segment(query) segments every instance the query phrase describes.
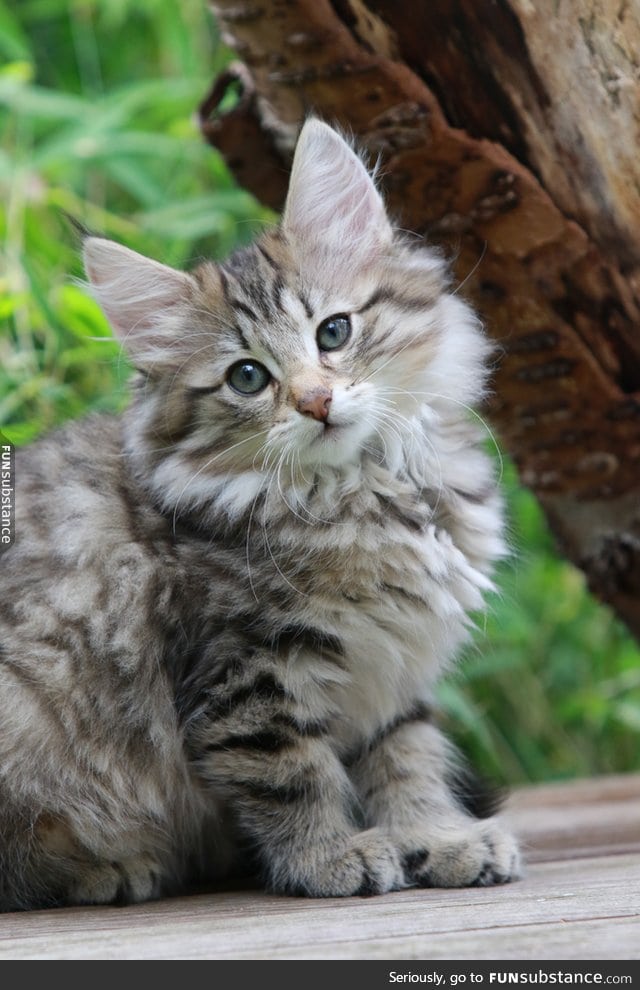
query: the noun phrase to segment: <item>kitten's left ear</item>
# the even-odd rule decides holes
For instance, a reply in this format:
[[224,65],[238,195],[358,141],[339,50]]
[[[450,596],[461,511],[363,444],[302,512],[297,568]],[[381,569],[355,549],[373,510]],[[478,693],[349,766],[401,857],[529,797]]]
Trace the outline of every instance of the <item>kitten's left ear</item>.
[[106,239],[91,236],[83,242],[84,265],[95,296],[114,330],[136,363],[143,366],[169,360],[175,357],[181,343],[180,317],[193,292],[194,284],[192,277]]
[[343,138],[329,126],[313,117],[304,124],[296,148],[282,224],[283,229],[292,236],[302,251],[327,254],[349,262],[364,265],[390,244],[392,233],[383,202],[365,166]]

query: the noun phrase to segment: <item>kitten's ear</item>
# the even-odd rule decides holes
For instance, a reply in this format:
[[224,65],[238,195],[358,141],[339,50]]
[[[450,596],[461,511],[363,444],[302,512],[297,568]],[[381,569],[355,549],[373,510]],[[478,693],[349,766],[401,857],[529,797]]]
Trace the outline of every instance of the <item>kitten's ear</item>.
[[358,264],[366,264],[372,256],[384,250],[392,240],[392,233],[383,202],[365,166],[343,138],[331,127],[311,117],[302,128],[296,149],[282,224],[283,229],[292,236],[302,250],[325,253]]
[[135,361],[142,364],[156,362],[179,344],[179,317],[195,286],[191,276],[161,264],[107,239],[89,236],[83,243],[84,266],[95,296],[115,332]]

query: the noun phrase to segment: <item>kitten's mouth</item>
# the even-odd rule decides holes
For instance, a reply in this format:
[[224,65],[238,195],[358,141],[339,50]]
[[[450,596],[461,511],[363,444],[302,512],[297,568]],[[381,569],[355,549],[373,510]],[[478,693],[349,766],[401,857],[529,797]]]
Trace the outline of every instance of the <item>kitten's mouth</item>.
[[337,422],[325,422],[319,425],[313,436],[309,438],[307,450],[309,459],[318,464],[338,466],[357,457],[361,450],[363,441],[367,438],[363,434],[362,427],[356,418]]
[[321,431],[316,439],[316,442],[326,442],[331,440],[335,440],[337,436],[347,424],[340,424],[325,422]]

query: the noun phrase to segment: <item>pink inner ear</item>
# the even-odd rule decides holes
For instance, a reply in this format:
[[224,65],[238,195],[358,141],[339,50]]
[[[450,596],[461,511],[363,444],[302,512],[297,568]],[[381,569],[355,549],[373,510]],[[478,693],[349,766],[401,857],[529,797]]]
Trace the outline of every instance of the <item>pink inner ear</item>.
[[329,127],[316,120],[310,120],[303,128],[295,155],[283,224],[302,244],[348,256],[351,260],[362,261],[391,240],[392,234],[383,203],[364,165],[343,139]]
[[379,197],[367,175],[367,181],[349,187],[341,198],[337,212],[345,227],[353,237],[363,237],[370,233],[377,232],[380,207]]
[[188,298],[193,283],[189,276],[107,240],[89,237],[84,248],[85,268],[93,287],[97,299],[114,329],[123,340],[133,348],[150,344],[150,333],[156,338],[166,336],[166,329],[173,308]]

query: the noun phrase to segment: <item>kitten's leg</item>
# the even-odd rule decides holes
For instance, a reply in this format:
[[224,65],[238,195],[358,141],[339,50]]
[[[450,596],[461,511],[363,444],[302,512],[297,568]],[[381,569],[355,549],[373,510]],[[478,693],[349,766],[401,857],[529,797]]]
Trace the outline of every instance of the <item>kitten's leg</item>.
[[455,793],[455,758],[444,736],[430,721],[428,710],[422,708],[394,722],[372,739],[351,769],[368,825],[385,827],[392,833],[402,853],[407,883],[422,886],[445,886],[492,885],[517,879],[520,874],[520,862],[517,844],[496,818],[478,819],[468,813]]
[[327,723],[313,714],[307,702],[304,708],[287,693],[274,670],[266,674],[264,667],[239,683],[232,678],[211,692],[208,710],[190,736],[189,743],[197,773],[216,794],[223,794],[230,802],[238,829],[255,848],[268,885],[277,891],[318,896],[342,896],[379,893],[406,885],[399,852],[384,830],[375,828],[360,833],[350,816],[354,796],[350,780],[330,744]]

